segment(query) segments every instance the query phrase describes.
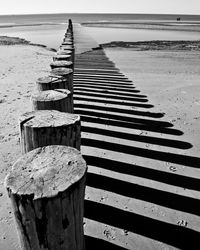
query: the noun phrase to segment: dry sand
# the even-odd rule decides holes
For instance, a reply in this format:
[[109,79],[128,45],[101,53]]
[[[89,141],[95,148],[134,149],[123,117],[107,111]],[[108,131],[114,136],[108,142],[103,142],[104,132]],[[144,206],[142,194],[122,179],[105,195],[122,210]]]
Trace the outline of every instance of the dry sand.
[[13,250],[18,249],[18,241],[11,208],[4,186],[4,179],[11,166],[17,159],[21,155],[19,143],[19,139],[18,116],[24,112],[31,110],[31,104],[30,99],[31,93],[35,90],[36,86],[35,82],[38,77],[45,75],[50,68],[49,67],[52,57],[54,53],[46,49],[34,46],[20,45],[14,45],[12,46],[0,46],[0,122],[0,249]]
[[[158,144],[136,142],[135,146],[142,147],[163,152],[169,152],[181,155],[199,156],[200,142],[199,134],[200,116],[199,107],[200,103],[199,92],[200,88],[199,83],[200,73],[199,64],[200,52],[175,51],[171,52],[165,51],[136,51],[116,49],[106,49],[106,53],[127,76],[132,79],[135,86],[149,99],[149,103],[155,106],[148,111],[155,113],[164,113],[162,120],[174,124],[174,128],[185,133],[181,136],[161,133],[155,133],[148,131],[134,131],[138,134],[146,136],[168,139],[169,147],[164,147]],[[30,96],[35,87],[35,82],[38,77],[46,74],[54,53],[43,48],[21,45],[15,46],[0,46],[0,76],[1,80],[0,89],[0,200],[0,249],[12,250],[18,248],[18,241],[11,207],[3,184],[5,176],[14,162],[20,155],[18,124],[17,117],[22,113],[31,109]],[[104,192],[88,187],[86,197],[89,201],[92,196],[98,202],[116,207],[123,211],[139,214],[161,221],[185,227],[198,231],[200,227],[200,219],[198,215],[180,211],[170,208],[137,199],[132,199],[122,195],[110,192]],[[101,238],[126,249],[174,249],[174,248],[140,235],[121,229],[95,222],[90,223],[86,221],[85,231],[93,233],[94,237]],[[189,188],[178,182],[182,179],[177,178],[177,184],[151,179],[124,174],[106,170],[99,170],[99,174],[103,174],[122,181],[126,180],[130,187],[134,184],[149,187],[158,190],[165,190],[172,194],[200,199],[200,193],[194,188]],[[200,178],[198,167],[186,167],[180,164],[175,164],[158,161],[154,159],[141,158],[136,156],[134,162],[130,162],[125,154],[123,161],[143,167],[180,176],[191,177],[191,181]],[[186,149],[181,149],[177,147],[175,140],[184,142]],[[119,157],[116,155],[109,155],[110,158]],[[97,170],[91,168],[90,172]],[[129,132],[125,128],[123,132]]]
[[187,154],[198,156],[200,155],[200,136],[199,132],[200,124],[200,86],[199,82],[200,76],[200,69],[199,65],[200,55],[200,51],[172,51],[168,50],[162,51],[136,51],[129,49],[116,48],[114,49],[107,49],[106,52],[109,57],[126,76],[133,81],[134,85],[142,92],[140,93],[147,95],[150,103],[154,105],[152,111],[165,113],[163,120],[170,122],[174,125],[174,127],[183,131],[183,135],[179,138],[190,143],[194,146],[189,150],[187,150]]

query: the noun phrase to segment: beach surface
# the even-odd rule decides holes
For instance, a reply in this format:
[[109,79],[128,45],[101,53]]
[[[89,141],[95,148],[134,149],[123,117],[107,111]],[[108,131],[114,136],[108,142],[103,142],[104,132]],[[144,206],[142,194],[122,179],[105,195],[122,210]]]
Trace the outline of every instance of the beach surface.
[[[115,152],[105,150],[103,157],[107,156],[111,159],[117,159],[141,169],[146,168],[152,175],[144,177],[131,174],[131,170],[124,170],[120,173],[104,169],[89,168],[91,175],[105,176],[113,179],[113,183],[109,186],[114,187],[114,180],[118,180],[117,184],[122,191],[118,193],[114,190],[109,192],[98,188],[87,187],[86,192],[86,199],[101,203],[110,207],[114,207],[121,211],[122,221],[123,221],[123,211],[126,215],[133,213],[168,224],[179,226],[199,233],[200,219],[196,207],[189,208],[189,204],[178,204],[179,201],[190,201],[195,200],[199,205],[200,194],[199,186],[200,172],[195,162],[199,162],[200,142],[199,128],[200,124],[200,101],[199,94],[200,88],[199,84],[200,72],[199,66],[200,52],[188,50],[174,50],[164,49],[160,50],[136,51],[131,48],[120,48],[115,46],[114,48],[105,48],[106,54],[116,65],[125,76],[132,80],[138,95],[146,96],[150,108],[131,108],[131,110],[139,114],[131,117],[149,120],[149,129],[135,129],[134,136],[139,139],[135,142],[124,139],[103,137],[92,134],[93,138],[106,141],[110,140],[114,143],[119,143],[155,152],[161,152],[157,156],[143,157],[136,155],[133,161],[128,154],[119,154]],[[0,199],[0,249],[12,250],[19,249],[18,240],[11,206],[4,185],[4,178],[20,155],[18,119],[19,115],[31,109],[30,95],[36,90],[36,79],[41,76],[46,75],[50,69],[49,66],[54,53],[45,48],[25,44],[17,45],[0,45],[0,77],[1,81],[0,88]],[[85,230],[88,235],[93,234],[93,237],[108,241],[113,246],[119,246],[123,249],[176,249],[176,247],[150,239],[146,236],[131,232],[124,228],[119,228],[92,220],[86,219]],[[124,187],[131,188],[126,192],[134,194],[134,187],[147,187],[154,190],[163,192],[165,198],[169,193],[173,198],[169,198],[169,207],[149,201],[130,197],[126,196]],[[160,124],[166,123],[175,133],[166,133],[150,124],[151,120],[156,125],[156,116],[159,117]],[[133,135],[133,129],[123,128],[121,133]],[[168,160],[161,160],[162,155],[169,154]],[[91,139],[89,134],[83,133],[83,137]],[[94,154],[98,154],[98,152],[94,148]],[[186,163],[180,164],[186,159]],[[149,231],[155,230],[149,227]],[[124,219],[127,222],[127,215]]]
[[19,249],[19,244],[11,207],[4,185],[4,179],[6,175],[11,168],[12,164],[21,156],[19,141],[19,134],[18,119],[21,114],[32,109],[30,99],[31,94],[36,90],[36,79],[41,76],[44,76],[50,69],[49,65],[52,60],[53,52],[37,46],[25,45],[0,45],[0,52],[1,56],[0,61],[0,138],[0,238],[0,249],[4,249],[8,250]]

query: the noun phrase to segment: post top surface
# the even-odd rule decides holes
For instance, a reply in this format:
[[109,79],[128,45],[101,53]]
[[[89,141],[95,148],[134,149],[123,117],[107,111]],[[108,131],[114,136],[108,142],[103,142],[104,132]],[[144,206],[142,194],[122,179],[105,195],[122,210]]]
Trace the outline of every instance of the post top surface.
[[71,66],[73,64],[72,61],[54,61],[49,65],[54,66]]
[[52,90],[40,91],[38,92],[33,94],[31,98],[33,99],[31,100],[44,101],[55,101],[60,100],[65,98],[72,93],[69,90],[65,89],[54,89],[56,90]]
[[71,147],[57,145],[42,147],[31,151],[24,155],[19,159],[14,164],[11,171],[6,178],[5,184],[8,189],[12,191],[12,193],[20,195],[33,195],[34,200],[42,198],[50,198],[56,196],[60,192],[64,191],[82,178],[87,170],[87,166],[85,161],[79,151]]
[[21,116],[19,119],[21,126],[28,126],[34,128],[54,127],[58,127],[70,125],[77,123],[75,122],[80,122],[80,116],[76,114],[61,112],[54,110],[37,110],[39,111],[35,111],[27,112],[21,115]]
[[36,82],[42,84],[46,84],[54,82],[63,81],[63,79],[61,77],[57,76],[53,75],[55,76],[52,75],[50,76],[46,76],[38,78]]
[[55,58],[65,58],[62,56],[71,56],[72,52],[72,50],[68,50],[60,49],[57,51],[57,56],[56,54]]
[[63,76],[73,73],[73,70],[68,68],[60,67],[59,68],[55,68],[51,70],[50,74],[53,75]]
[[[62,59],[66,59],[66,60],[70,58],[71,57],[71,53],[65,53],[66,54],[58,54],[53,57],[54,60],[59,59],[57,60]],[[64,52],[66,51],[62,52],[64,53]]]

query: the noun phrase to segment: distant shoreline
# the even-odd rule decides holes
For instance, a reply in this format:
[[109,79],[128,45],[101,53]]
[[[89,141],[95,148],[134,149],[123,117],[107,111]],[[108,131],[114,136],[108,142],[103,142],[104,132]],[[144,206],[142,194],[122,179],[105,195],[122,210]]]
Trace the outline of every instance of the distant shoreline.
[[154,41],[144,41],[134,42],[114,41],[109,43],[101,44],[100,43],[100,47],[105,48],[116,48],[118,47],[123,48],[127,48],[138,51],[155,50],[169,50],[173,51],[177,50],[192,51],[200,51],[200,40],[196,41],[183,41],[179,40],[175,41],[163,41],[158,40]]
[[56,50],[52,48],[48,48],[46,45],[40,44],[30,43],[32,42],[28,41],[25,39],[17,37],[1,36],[0,37],[0,46],[6,45],[4,46],[20,45],[28,45],[42,47],[48,50],[55,52]]
[[6,28],[21,27],[25,27],[34,26],[32,27],[38,26],[53,25],[61,25],[61,23],[52,23],[48,22],[50,23],[40,23],[26,24],[1,24],[0,22],[0,29],[2,28]]
[[[117,41],[113,41],[108,43],[100,44],[99,45],[99,49],[108,48],[121,48],[130,49],[138,51],[153,50],[173,50],[196,51],[200,51],[200,40],[196,40],[184,41],[180,40],[172,41],[167,41],[155,40],[153,41],[141,41],[135,42]],[[35,44],[30,42],[25,39],[17,37],[1,36],[0,37],[0,46],[3,45],[7,46],[14,45],[28,45],[42,47],[48,50],[55,52],[56,50],[52,48],[49,48],[45,45],[39,44]]]

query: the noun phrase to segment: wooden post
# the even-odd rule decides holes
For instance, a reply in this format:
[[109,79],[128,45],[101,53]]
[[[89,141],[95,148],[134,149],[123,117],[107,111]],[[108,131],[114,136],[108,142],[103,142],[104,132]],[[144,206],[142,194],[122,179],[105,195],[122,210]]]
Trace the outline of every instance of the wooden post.
[[68,42],[74,44],[73,41],[73,39],[69,38],[65,38],[64,37],[63,42]]
[[63,41],[62,45],[73,46],[73,42],[71,41]]
[[63,67],[61,68],[68,68],[73,69],[73,65],[72,61],[53,61],[50,65],[51,69]]
[[83,223],[84,205],[85,187],[87,168],[86,164],[79,151],[73,148],[64,146],[56,145],[36,149],[26,154],[14,164],[12,170],[6,178],[5,183],[14,213],[19,235],[21,248],[23,250],[55,250],[59,249],[68,250],[84,250],[84,240]]
[[36,82],[37,83],[37,87],[39,91],[51,90],[58,89],[68,89],[68,79],[63,77],[54,75],[55,76],[50,76],[38,78]]
[[74,40],[73,34],[72,34],[68,32],[65,33],[65,38],[69,38],[73,40]]
[[20,135],[22,151],[24,153],[28,152],[36,148],[51,145],[64,145],[73,147],[80,150],[80,142],[81,138],[80,131],[80,116],[74,114],[61,112],[54,110],[40,110],[36,111],[28,112],[22,115],[19,120],[20,126]]
[[33,94],[31,98],[33,107],[33,110],[57,110],[63,112],[73,113],[73,97],[70,91],[65,89],[56,89],[54,90],[48,90],[40,92]]
[[68,68],[63,68],[59,67],[61,68],[55,68],[51,70],[50,74],[51,76],[55,76],[64,77],[62,78],[66,79],[67,83],[67,88],[73,95],[73,70]]
[[66,53],[62,54],[61,53],[54,56],[53,55],[53,60],[56,61],[64,60],[65,61],[72,61],[72,55],[71,51],[70,53],[66,51],[64,52]]
[[75,50],[74,46],[70,45],[63,44],[60,46],[60,50],[57,52],[62,51],[71,51],[73,56],[74,56]]

